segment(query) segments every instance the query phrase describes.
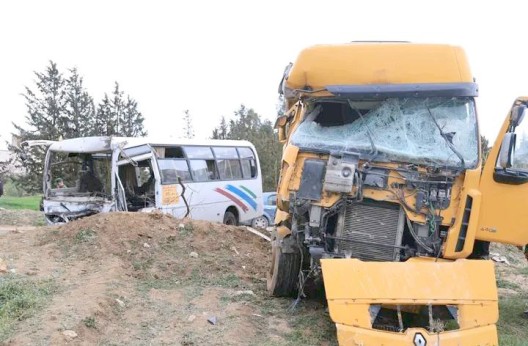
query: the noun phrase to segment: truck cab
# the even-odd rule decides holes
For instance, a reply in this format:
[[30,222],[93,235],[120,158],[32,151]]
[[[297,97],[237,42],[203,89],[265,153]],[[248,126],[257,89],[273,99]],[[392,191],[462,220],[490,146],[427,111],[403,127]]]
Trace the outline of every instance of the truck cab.
[[274,295],[283,296],[302,292],[307,278],[323,279],[332,319],[337,323],[339,344],[348,345],[408,344],[425,345],[428,340],[440,340],[448,344],[497,344],[495,324],[498,318],[497,295],[492,262],[466,258],[485,258],[488,241],[520,245],[528,244],[528,217],[521,209],[528,201],[524,148],[528,147],[522,121],[526,108],[526,98],[517,98],[507,117],[484,168],[475,100],[479,92],[463,50],[457,46],[376,42],[316,46],[303,50],[295,62],[286,68],[280,88],[286,101],[287,113],[277,119],[276,127],[284,146],[277,201],[276,230],[272,244],[272,262],[268,278],[268,289]]

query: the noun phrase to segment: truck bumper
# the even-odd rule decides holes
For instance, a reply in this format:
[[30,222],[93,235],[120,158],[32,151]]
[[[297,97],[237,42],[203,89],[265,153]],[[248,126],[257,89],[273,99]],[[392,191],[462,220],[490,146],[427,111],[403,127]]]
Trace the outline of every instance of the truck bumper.
[[337,329],[339,345],[355,345],[406,346],[412,345],[423,346],[471,346],[475,345],[484,346],[489,346],[498,345],[496,326],[492,325],[464,330],[446,332],[435,334],[431,334],[420,328],[412,329],[408,329],[403,333],[393,333],[376,330],[359,328],[338,324],[336,324]]
[[[414,345],[418,346],[437,345],[498,345],[497,333],[495,325],[498,319],[498,300],[493,262],[489,261],[475,260],[437,261],[427,258],[413,258],[405,262],[365,262],[355,259],[321,259],[326,294],[331,318],[336,323],[339,345]],[[413,325],[417,320],[401,318],[390,332],[375,326],[376,312],[382,307],[406,312],[423,309],[443,308],[452,310],[454,327],[431,331],[430,326]]]

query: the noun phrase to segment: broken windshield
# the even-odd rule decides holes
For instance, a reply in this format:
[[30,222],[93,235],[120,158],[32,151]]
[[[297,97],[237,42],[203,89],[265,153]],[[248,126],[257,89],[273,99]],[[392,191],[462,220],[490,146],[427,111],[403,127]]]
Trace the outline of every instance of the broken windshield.
[[105,195],[111,192],[111,159],[111,153],[100,153],[96,154],[76,153],[51,152],[49,158],[48,172],[46,172],[48,191],[48,196],[85,195],[90,195],[97,196]]
[[478,160],[478,134],[474,102],[471,98],[458,98],[436,97],[434,98],[394,98],[378,101],[355,101],[343,99],[325,99],[309,103],[305,118],[291,137],[291,143],[305,150],[327,151],[331,152],[356,151],[366,154],[371,153],[374,145],[379,155],[387,159],[406,162],[468,168],[476,167]]

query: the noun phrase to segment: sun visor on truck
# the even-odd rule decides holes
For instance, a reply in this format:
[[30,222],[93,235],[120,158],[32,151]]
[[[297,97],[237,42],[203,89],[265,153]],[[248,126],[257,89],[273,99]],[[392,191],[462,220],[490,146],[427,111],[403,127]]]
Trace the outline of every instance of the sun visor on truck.
[[359,85],[334,85],[326,86],[326,90],[336,96],[345,97],[352,99],[382,99],[400,97],[474,97],[478,96],[478,85],[475,83],[418,83],[416,84],[381,84]]

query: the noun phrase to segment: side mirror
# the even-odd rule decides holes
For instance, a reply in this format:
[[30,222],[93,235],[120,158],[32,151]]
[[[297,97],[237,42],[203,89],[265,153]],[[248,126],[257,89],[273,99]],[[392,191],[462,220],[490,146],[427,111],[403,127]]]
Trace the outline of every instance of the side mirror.
[[523,104],[521,104],[513,107],[511,113],[511,121],[513,126],[515,127],[521,124],[527,111],[527,106]]
[[287,79],[288,79],[290,71],[293,65],[294,64],[290,62],[285,68],[284,73],[283,71],[283,76],[281,80],[279,85],[278,92],[279,94],[284,95],[285,93],[285,84]]
[[[500,167],[504,169],[512,167],[513,163],[513,154],[515,147],[516,137],[515,133],[510,132],[505,134],[501,146],[498,161]],[[512,111],[512,122],[513,120],[513,109]]]

